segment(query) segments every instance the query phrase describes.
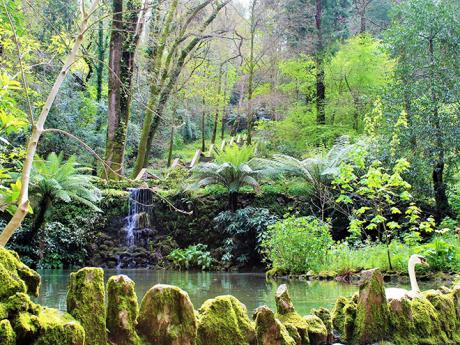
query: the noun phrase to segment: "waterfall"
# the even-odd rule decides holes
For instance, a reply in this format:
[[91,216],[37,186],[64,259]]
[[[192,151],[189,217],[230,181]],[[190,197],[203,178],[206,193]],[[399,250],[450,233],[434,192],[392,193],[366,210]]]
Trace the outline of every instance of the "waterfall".
[[136,188],[130,190],[128,206],[128,215],[125,219],[125,242],[128,247],[133,247],[136,243],[136,238],[135,234],[137,229],[144,229],[150,227],[150,218],[153,206],[152,207],[153,200],[152,193],[149,189],[143,188]]

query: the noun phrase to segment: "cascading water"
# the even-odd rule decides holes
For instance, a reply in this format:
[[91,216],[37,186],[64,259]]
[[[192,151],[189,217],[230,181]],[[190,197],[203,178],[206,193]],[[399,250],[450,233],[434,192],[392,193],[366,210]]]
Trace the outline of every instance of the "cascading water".
[[128,247],[133,247],[136,243],[136,230],[148,228],[150,227],[150,219],[153,207],[152,204],[153,200],[152,193],[149,189],[145,188],[130,189],[128,215],[125,220],[125,242]]

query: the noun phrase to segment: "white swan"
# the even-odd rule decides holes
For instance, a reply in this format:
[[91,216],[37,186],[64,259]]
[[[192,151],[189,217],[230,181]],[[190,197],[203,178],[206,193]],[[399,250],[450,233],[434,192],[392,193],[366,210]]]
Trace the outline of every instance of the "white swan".
[[401,299],[407,296],[410,297],[415,297],[420,291],[416,278],[415,267],[418,263],[425,266],[429,266],[429,265],[425,257],[418,255],[412,255],[409,260],[408,265],[408,270],[410,281],[411,286],[411,290],[409,291],[405,289],[399,288],[389,288],[385,289],[387,300],[392,299]]

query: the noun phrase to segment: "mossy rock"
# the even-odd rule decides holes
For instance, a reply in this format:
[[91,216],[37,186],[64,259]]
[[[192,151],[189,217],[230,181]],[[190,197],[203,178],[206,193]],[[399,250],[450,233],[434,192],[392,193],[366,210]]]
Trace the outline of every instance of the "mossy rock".
[[197,329],[197,322],[193,305],[187,293],[179,288],[174,286],[159,284],[150,289],[145,295],[142,300],[139,315],[137,328],[139,333],[145,340],[148,344],[157,345],[192,345],[196,343]]
[[441,329],[439,336],[442,338],[449,339],[450,342],[455,344],[460,343],[460,336],[457,327],[458,323],[456,310],[454,302],[454,296],[450,293],[445,294],[439,291],[429,290],[423,294],[433,306],[438,314],[439,325]]
[[36,272],[21,262],[16,252],[8,250],[4,248],[0,248],[0,277],[2,277],[2,282],[0,285],[0,301],[19,292],[27,293],[34,296],[38,296],[40,284],[40,277],[37,272]]
[[221,296],[208,300],[203,304],[199,310],[198,323],[198,345],[255,345],[257,341],[254,324],[249,320],[246,307],[233,296]]
[[300,339],[300,345],[309,345],[310,343],[309,333],[308,330],[310,326],[306,319],[296,312],[294,311],[286,314],[278,314],[274,315],[287,327],[289,326],[295,328],[299,335]]
[[328,342],[328,334],[327,329],[322,320],[318,316],[314,315],[308,315],[303,318],[307,321],[308,327],[308,332],[309,340],[311,345],[326,345]]
[[107,345],[106,322],[105,295],[104,282],[104,271],[100,268],[83,268],[77,272],[71,273],[67,298],[67,310],[75,319],[79,321],[85,330],[87,344],[92,345]]
[[107,320],[106,324],[109,332],[109,340],[113,343],[119,345],[136,345],[141,343],[136,331],[137,319],[139,314],[139,310],[137,298],[135,291],[135,283],[128,277],[124,275],[120,275],[110,277],[107,283]]
[[356,315],[357,306],[354,298],[339,297],[336,301],[335,305],[332,311],[332,319],[333,329],[337,331],[340,335],[340,337],[343,341],[350,342],[353,336],[355,319]]
[[331,312],[328,309],[324,308],[320,308],[318,309],[313,309],[312,312],[315,315],[320,318],[326,328],[327,332],[327,341],[328,343],[332,343],[333,333],[333,328]]
[[410,345],[417,344],[418,340],[415,334],[415,329],[414,320],[410,300],[407,298],[403,298],[401,299],[393,299],[389,301],[390,320],[391,330],[391,336],[392,340],[399,344],[404,345]]
[[39,313],[35,314],[28,312],[21,312],[15,316],[12,325],[16,335],[18,344],[49,345],[85,345],[85,332],[82,326],[68,314],[59,311],[55,309],[40,307]]
[[275,300],[277,308],[277,313],[281,315],[286,314],[293,312],[294,312],[294,307],[288,291],[287,284],[283,284],[278,287],[278,288],[275,295]]
[[389,328],[390,324],[389,315],[389,311],[385,293],[383,277],[378,268],[373,270],[363,271],[362,276],[363,280],[360,285],[353,334],[353,343],[360,344],[368,344],[384,340],[389,334]]
[[411,300],[411,308],[413,316],[415,335],[417,338],[419,344],[435,345],[440,344],[447,344],[449,343],[448,339],[445,339],[445,334],[441,336],[441,328],[439,322],[439,317],[438,313],[432,304],[425,297],[421,296]]
[[85,342],[85,332],[82,326],[69,315],[55,309],[47,308],[42,308],[37,317],[39,326],[38,325],[39,332],[38,337],[33,344],[36,345],[52,345],[56,344],[63,345],[80,345],[91,344],[89,341]]
[[296,341],[292,338],[284,325],[280,321],[276,319],[274,313],[266,306],[258,307],[255,313],[256,333],[257,337],[258,345],[296,345]]
[[15,345],[16,343],[16,335],[9,321],[7,320],[1,320],[0,323],[0,344],[5,345]]

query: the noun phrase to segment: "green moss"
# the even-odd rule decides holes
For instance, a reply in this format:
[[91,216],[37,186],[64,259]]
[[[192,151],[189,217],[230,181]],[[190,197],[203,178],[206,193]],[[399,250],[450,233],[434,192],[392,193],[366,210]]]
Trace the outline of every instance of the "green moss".
[[294,311],[286,314],[276,314],[276,316],[285,326],[289,325],[293,327],[297,330],[301,340],[301,344],[304,345],[310,344],[309,332],[308,331],[310,325],[309,324],[306,319]]
[[417,344],[418,341],[415,335],[415,329],[411,307],[410,300],[406,298],[401,299],[394,299],[389,302],[391,335],[391,339],[398,344],[404,345],[408,345]]
[[148,291],[142,300],[140,310],[138,321],[138,328],[139,334],[149,342],[153,344],[172,345],[177,345],[181,344],[186,345],[195,344],[197,333],[197,322],[193,305],[187,293],[177,287],[166,285],[156,285]]
[[322,271],[318,273],[317,277],[320,279],[330,280],[334,279],[337,275],[337,272],[333,271]]
[[93,345],[107,345],[106,322],[105,297],[104,280],[104,274],[102,269],[98,268],[83,268],[77,272],[71,273],[67,298],[67,310],[75,319],[79,321],[85,330],[87,343]]
[[254,324],[248,319],[246,307],[233,296],[220,296],[213,299],[207,300],[199,310],[198,329],[198,345],[250,345],[256,343],[256,337]]
[[4,248],[0,248],[0,275],[2,278],[2,284],[0,284],[0,300],[7,298],[17,292],[23,292],[38,296],[40,281],[40,275],[22,263],[16,253],[8,250]]
[[423,344],[433,345],[442,343],[441,341],[441,337],[444,338],[443,341],[447,341],[443,343],[446,344],[448,343],[447,339],[445,339],[445,335],[441,335],[441,330],[439,326],[439,320],[437,312],[431,303],[424,297],[418,297],[411,301],[411,307],[414,323],[415,335],[420,343]]
[[6,304],[2,303],[0,303],[0,320],[7,319],[8,317],[8,309]]
[[450,293],[444,294],[439,291],[430,290],[423,294],[434,307],[438,314],[439,325],[441,330],[440,337],[444,337],[456,343],[460,343],[460,337],[457,331],[457,324],[458,326],[456,310],[454,303],[454,296]]
[[314,315],[308,315],[303,318],[307,321],[308,327],[308,333],[310,344],[327,344],[328,334],[327,329],[322,320],[318,316]]
[[382,275],[379,270],[376,269],[363,272],[363,281],[360,286],[359,294],[356,312],[356,316],[353,333],[353,338],[354,342],[361,344],[371,343],[383,340],[388,336],[389,324],[389,311],[386,299]]
[[135,292],[135,284],[129,277],[122,275],[110,277],[107,283],[107,328],[109,332],[109,340],[119,345],[134,345],[139,344],[140,340],[135,329],[137,319],[139,314],[139,310],[136,293]]
[[302,343],[302,339],[296,327],[290,324],[286,324],[284,325],[290,337],[295,341],[296,345],[301,345]]
[[265,306],[257,308],[255,315],[256,331],[258,345],[296,345],[295,341],[289,334],[286,328],[280,321],[276,319],[273,313],[268,307]]
[[37,317],[39,328],[39,333],[38,337],[34,343],[34,345],[53,345],[57,344],[64,345],[85,345],[85,332],[82,326],[77,322],[68,314],[59,311],[55,309],[47,308],[42,308]]
[[5,345],[15,345],[16,343],[16,336],[10,323],[8,320],[1,320],[0,323],[0,344]]
[[332,338],[333,332],[333,328],[331,312],[328,309],[324,308],[320,308],[318,309],[314,309],[313,308],[312,313],[321,319],[323,323],[326,328],[328,336],[328,339],[331,340]]

